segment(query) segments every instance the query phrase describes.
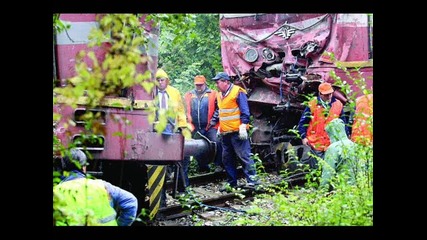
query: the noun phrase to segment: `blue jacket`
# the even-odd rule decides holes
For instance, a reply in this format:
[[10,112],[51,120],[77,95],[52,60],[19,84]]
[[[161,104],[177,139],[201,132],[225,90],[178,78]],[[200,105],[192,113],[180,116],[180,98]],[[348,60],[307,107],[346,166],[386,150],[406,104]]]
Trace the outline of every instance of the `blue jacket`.
[[187,113],[188,117],[187,121],[195,127],[191,131],[205,130],[209,125],[211,118],[212,113],[213,114],[214,110],[217,106],[216,101],[216,91],[211,90],[207,86],[203,93],[201,93],[199,98],[196,90],[192,90],[186,93],[184,97],[186,101]]
[[[110,203],[111,206],[118,211],[118,215],[117,222],[118,226],[130,226],[134,221],[136,217],[138,204],[137,199],[133,194],[125,190],[113,185],[108,182],[104,181],[105,187],[111,198]],[[65,177],[60,183],[80,178],[86,178],[86,174],[76,170],[71,171],[69,176]]]

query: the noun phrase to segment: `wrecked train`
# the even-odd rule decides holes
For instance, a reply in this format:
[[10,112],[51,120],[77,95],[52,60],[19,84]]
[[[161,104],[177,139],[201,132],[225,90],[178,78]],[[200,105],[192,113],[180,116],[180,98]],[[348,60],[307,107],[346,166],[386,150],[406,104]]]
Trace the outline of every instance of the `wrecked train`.
[[[350,102],[362,93],[363,89],[372,91],[373,75],[373,23],[372,14],[220,14],[221,47],[222,63],[225,72],[230,75],[235,84],[239,85],[247,90],[250,110],[253,117],[251,138],[252,152],[258,154],[264,164],[270,163],[279,170],[286,168],[291,156],[287,153],[289,149],[295,150],[300,160],[306,157],[309,150],[301,145],[301,141],[293,130],[296,126],[305,107],[304,102],[310,94],[317,94],[317,87],[323,81],[332,83],[335,89],[334,96],[344,103],[347,114],[351,111]],[[344,91],[344,87],[348,87],[349,91]]]

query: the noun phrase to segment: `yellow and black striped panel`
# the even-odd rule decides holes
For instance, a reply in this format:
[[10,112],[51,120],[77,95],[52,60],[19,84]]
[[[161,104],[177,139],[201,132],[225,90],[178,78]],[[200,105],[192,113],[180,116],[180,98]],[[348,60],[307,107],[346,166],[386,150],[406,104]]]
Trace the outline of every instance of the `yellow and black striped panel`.
[[167,165],[147,165],[148,177],[148,185],[150,200],[149,204],[150,214],[150,219],[154,219],[160,207],[161,195],[161,191],[163,187],[166,173]]

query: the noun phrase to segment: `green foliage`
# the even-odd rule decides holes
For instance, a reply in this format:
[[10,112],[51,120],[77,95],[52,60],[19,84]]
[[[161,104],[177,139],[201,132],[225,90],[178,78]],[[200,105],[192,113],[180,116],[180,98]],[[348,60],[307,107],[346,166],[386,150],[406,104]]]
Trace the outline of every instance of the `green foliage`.
[[[137,65],[148,62],[147,56],[141,56],[141,46],[145,46],[148,42],[145,29],[141,26],[138,15],[130,14],[105,14],[99,22],[101,27],[92,29],[89,38],[90,42],[88,46],[91,50],[87,52],[82,50],[76,57],[76,76],[70,79],[67,87],[54,89],[54,92],[64,96],[68,105],[75,107],[79,97],[86,96],[89,101],[87,104],[90,107],[95,107],[99,105],[101,101],[105,96],[118,94],[123,89],[138,84],[142,85],[148,92],[154,85],[154,83],[148,84],[151,75],[149,71],[140,74],[136,70]],[[103,62],[99,63],[94,52],[97,48],[102,47],[100,43],[107,41],[110,46],[104,50],[108,51]]]
[[287,192],[283,194],[263,195],[256,199],[252,208],[246,211],[251,215],[237,219],[230,225],[243,226],[373,226],[373,214],[372,216],[373,199],[372,188],[365,188],[361,189],[356,186],[350,185],[341,185],[334,193],[328,193],[320,191],[314,188],[302,188]]
[[[218,71],[222,71],[220,43],[219,20],[218,14],[168,14],[169,18],[182,20],[181,25],[173,24],[169,21],[161,21],[161,32],[159,42],[159,66],[166,70],[171,80],[171,84],[183,93],[195,87],[193,81],[195,75],[203,75],[208,79],[208,84],[211,88],[215,89],[213,82],[209,81]],[[161,18],[166,20],[167,16],[162,15]]]
[[329,191],[317,188],[317,184],[320,173],[320,169],[312,171],[307,175],[307,183],[302,187],[297,187],[289,190],[286,186],[282,188],[269,188],[269,194],[258,195],[251,207],[247,211],[249,215],[241,216],[229,224],[232,226],[373,226],[373,188],[372,181],[373,177],[372,146],[359,146],[357,153],[361,170],[357,172],[356,182],[351,184],[348,180],[348,174],[344,171],[339,173],[332,179],[333,191]]
[[183,209],[192,210],[194,210],[202,208],[201,203],[201,199],[195,195],[194,191],[190,188],[192,187],[189,187],[186,189],[186,193],[179,196],[178,195],[178,199]]
[[259,156],[259,153],[255,153],[249,157],[252,158],[255,164],[256,171],[258,176],[261,177],[268,175],[265,170],[265,168],[263,164],[262,160]]
[[196,175],[198,172],[199,165],[197,159],[192,156],[190,156],[190,163],[188,169],[188,175],[191,176]]
[[[54,104],[58,103],[59,98],[66,105],[76,108],[83,97],[86,100],[85,105],[89,108],[94,108],[100,105],[100,104],[106,96],[117,96],[123,89],[140,84],[148,93],[156,84],[150,81],[151,75],[149,71],[142,73],[137,72],[137,66],[141,64],[145,64],[148,60],[147,56],[142,55],[141,49],[148,48],[147,30],[140,23],[141,15],[135,14],[104,14],[99,20],[99,28],[93,28],[90,33],[88,46],[89,51],[80,51],[76,57],[76,76],[66,80],[69,82],[65,87],[57,87],[53,89],[54,94],[53,99]],[[85,124],[85,132],[86,136],[82,136],[82,143],[87,140],[96,141],[102,141],[97,136],[105,131],[103,126],[99,121],[99,116],[95,116],[89,112],[81,117]],[[59,14],[54,14],[54,30],[58,32],[70,27],[64,24],[59,18]],[[101,62],[99,62],[94,51],[106,50],[105,59]],[[54,151],[61,150],[59,146],[59,142],[54,133]],[[54,122],[58,122],[63,117],[59,114],[54,114]],[[72,126],[76,125],[74,121],[71,119],[66,121]],[[148,113],[154,114],[154,110]],[[127,120],[123,120],[127,124]]]
[[59,33],[70,28],[70,25],[60,20],[59,15],[61,14],[53,14],[53,30],[54,34]]
[[[335,81],[334,85],[340,86],[341,89],[346,95],[350,100],[354,100],[358,94],[366,95],[372,93],[372,90],[366,88],[367,79],[365,78],[360,70],[360,67],[353,68],[349,68],[345,67],[342,63],[336,60],[334,53],[328,51],[328,55],[335,64],[337,68],[345,72],[346,76],[351,81],[351,85],[346,81],[342,79],[337,75],[335,71],[331,70],[329,74]],[[355,87],[356,90],[352,90],[351,86]]]

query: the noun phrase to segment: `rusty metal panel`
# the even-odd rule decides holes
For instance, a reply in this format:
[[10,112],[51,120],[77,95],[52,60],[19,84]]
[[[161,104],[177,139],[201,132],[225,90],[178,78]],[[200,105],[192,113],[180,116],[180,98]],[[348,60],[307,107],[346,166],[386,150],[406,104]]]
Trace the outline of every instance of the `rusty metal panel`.
[[[169,136],[165,136],[154,132],[153,127],[148,121],[148,114],[143,110],[135,110],[131,111],[122,109],[110,108],[101,108],[97,109],[91,109],[91,111],[105,111],[105,119],[104,128],[99,135],[103,140],[102,144],[89,147],[85,145],[92,155],[94,159],[111,160],[130,160],[143,161],[148,163],[159,164],[176,161],[182,161],[184,153],[184,137],[180,134],[174,134]],[[55,124],[54,132],[65,146],[74,141],[84,134],[84,124],[68,125],[68,120],[76,121],[74,118],[75,113],[84,111],[85,107],[79,107],[75,109],[65,105],[54,105],[54,112],[62,114],[63,118],[59,123]]]
[[279,95],[272,91],[268,88],[264,87],[258,87],[252,91],[250,96],[248,99],[249,102],[256,102],[268,104],[278,104],[281,102],[280,97]]
[[168,164],[172,162],[183,160],[184,139],[181,134],[165,135],[159,134],[155,132],[146,132],[141,128],[134,133],[134,138],[127,140],[119,140],[118,142],[112,141],[106,142],[107,147],[102,151],[98,153],[94,152],[93,155],[95,159],[116,160],[131,160],[142,161],[153,164]]
[[164,136],[153,131],[153,127],[148,121],[148,116],[146,112],[140,110],[128,111],[120,109],[108,109],[106,128],[105,145],[104,150],[99,153],[95,153],[94,156],[99,159],[116,160],[160,161],[179,161],[183,159],[183,150],[184,140],[181,134],[176,134],[169,136]]

